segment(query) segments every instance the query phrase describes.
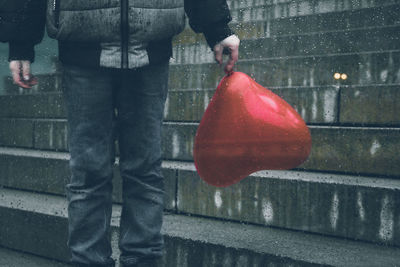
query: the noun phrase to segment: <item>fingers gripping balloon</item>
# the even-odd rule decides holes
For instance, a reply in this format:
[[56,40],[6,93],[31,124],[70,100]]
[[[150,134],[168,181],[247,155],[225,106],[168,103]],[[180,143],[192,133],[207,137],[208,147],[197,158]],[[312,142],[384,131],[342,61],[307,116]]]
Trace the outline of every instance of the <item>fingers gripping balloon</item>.
[[250,174],[260,170],[283,169],[291,169],[303,163],[307,158],[311,149],[311,138],[309,130],[300,115],[286,102],[281,98],[257,83],[245,73],[235,72],[229,76],[225,76],[220,83],[201,121],[196,134],[194,148],[194,159],[196,168],[201,178],[211,185],[222,187],[231,185],[238,182]]

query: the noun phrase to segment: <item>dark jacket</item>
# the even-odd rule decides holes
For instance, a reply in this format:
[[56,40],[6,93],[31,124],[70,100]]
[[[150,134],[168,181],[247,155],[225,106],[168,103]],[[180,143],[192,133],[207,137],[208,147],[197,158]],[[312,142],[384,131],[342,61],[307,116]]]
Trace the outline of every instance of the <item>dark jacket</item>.
[[100,0],[96,1],[46,0],[0,0],[0,41],[10,43],[9,60],[34,60],[34,45],[38,44],[43,38],[44,26],[47,16],[47,31],[50,37],[59,40],[59,58],[63,63],[87,66],[98,66],[124,68],[133,68],[143,66],[149,63],[166,60],[171,56],[172,52],[171,38],[182,30],[184,25],[184,12],[188,15],[190,25],[195,32],[203,33],[211,47],[233,33],[227,25],[231,18],[226,0],[136,0],[127,8],[128,0]]

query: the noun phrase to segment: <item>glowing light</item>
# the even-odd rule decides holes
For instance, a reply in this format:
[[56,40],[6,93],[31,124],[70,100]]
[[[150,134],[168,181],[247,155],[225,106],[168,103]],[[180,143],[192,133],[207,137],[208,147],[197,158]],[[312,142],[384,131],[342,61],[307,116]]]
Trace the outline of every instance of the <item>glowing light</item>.
[[340,74],[342,75],[340,76],[342,80],[346,80],[348,78],[347,74],[343,73],[344,74]]
[[339,80],[341,78],[341,74],[339,73],[335,73],[334,75],[334,79]]

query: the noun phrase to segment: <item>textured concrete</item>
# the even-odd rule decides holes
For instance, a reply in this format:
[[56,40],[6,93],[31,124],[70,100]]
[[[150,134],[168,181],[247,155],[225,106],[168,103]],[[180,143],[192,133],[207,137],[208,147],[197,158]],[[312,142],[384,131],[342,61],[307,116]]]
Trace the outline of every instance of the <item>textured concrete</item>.
[[330,124],[337,123],[338,119],[338,105],[339,91],[337,87],[331,86],[325,87],[309,87],[270,89],[276,94],[283,98],[287,102],[300,114],[305,121],[307,123]]
[[168,94],[167,102],[166,107],[164,113],[164,120],[169,121],[200,121],[200,120],[212,97],[216,89],[207,89],[199,90],[193,89],[195,90],[184,90],[182,91],[170,90]]
[[[319,12],[320,5],[316,5],[316,1],[298,1],[294,2],[289,2],[290,8],[284,4],[278,3],[274,6],[251,3],[240,3],[243,7],[231,8],[231,13],[234,20],[230,25],[241,40],[302,34],[306,34],[318,32],[339,31],[375,27],[384,27],[398,24],[397,18],[400,7],[393,2],[383,3],[367,3],[367,1],[351,1],[352,7],[344,5],[343,1],[336,4],[336,10],[331,10],[331,12]],[[187,24],[186,29],[178,36],[174,40],[174,45],[190,44],[201,43],[205,44],[205,40],[201,34],[195,34]],[[356,7],[357,3],[361,5]]]
[[[272,89],[273,92],[277,94],[296,109],[306,122],[309,123],[329,124],[337,122],[339,89],[333,86],[331,87],[312,87],[286,88]],[[200,121],[201,118],[205,110],[215,91],[216,90],[186,90],[178,91],[170,90],[164,117],[166,121]]]
[[51,75],[45,74],[41,74],[37,75],[38,80],[38,84],[34,86],[28,90],[21,88],[14,84],[12,78],[8,76],[4,78],[4,89],[3,93],[7,95],[22,95],[43,92],[52,92],[61,90],[61,76],[59,73],[55,73]]
[[[363,7],[362,9],[337,12],[309,15],[304,14],[304,12],[298,16],[275,19],[270,22],[270,32],[271,36],[292,35],[315,32],[334,31],[339,31],[372,27],[380,27],[398,24],[398,14],[400,11],[400,6],[397,4],[393,5],[368,8]],[[358,1],[360,4],[367,1]],[[356,3],[356,0],[351,2]]]
[[[396,177],[400,177],[400,159],[397,154],[400,149],[400,128],[375,128],[319,126],[310,126],[312,138],[312,149],[309,159],[298,168],[306,170],[329,171],[367,175],[380,175]],[[4,146],[11,146],[52,150],[67,151],[66,131],[65,120],[41,120],[35,121],[35,131],[32,133],[33,120],[11,120],[1,119],[4,130],[1,134],[0,143]],[[165,159],[172,160],[192,161],[194,139],[198,123],[185,123],[165,122],[163,130],[163,153]],[[318,115],[326,110],[323,105],[322,111],[318,111],[318,106],[314,106]],[[32,138],[32,134],[36,138],[34,146],[29,142]]]
[[344,172],[357,174],[386,175],[396,178],[400,178],[400,157],[397,155],[400,150],[400,128],[367,128],[345,127],[320,127],[316,126],[311,128],[313,147],[309,158],[300,168],[308,170],[312,170],[340,172]]
[[[278,87],[292,87],[307,86],[316,87],[328,85],[329,86],[335,86],[355,84],[367,85],[399,83],[399,78],[397,74],[400,67],[400,53],[396,50],[394,51],[373,51],[366,53],[334,54],[335,55],[325,54],[308,56],[305,54],[299,57],[267,58],[263,58],[244,60],[239,60],[237,64],[236,70],[246,73],[254,78],[258,83],[269,88]],[[216,88],[219,82],[224,75],[223,71],[216,63],[205,63],[203,64],[179,64],[171,65],[169,88],[175,90],[206,88]],[[342,73],[346,73],[348,77],[346,80],[334,80],[334,74],[335,72]]]
[[70,175],[68,165],[69,156],[66,153],[44,152],[25,150],[8,149],[2,148],[0,154],[0,185],[25,190],[31,190],[41,192],[45,192],[53,194],[65,194],[65,186]]
[[[330,171],[345,173],[379,175],[386,175],[394,177],[400,177],[400,159],[397,154],[400,149],[400,129],[396,128],[360,128],[312,126],[310,127],[312,138],[312,149],[309,159],[302,165],[299,168],[307,170]],[[164,130],[164,158],[174,160],[192,160],[194,138],[197,124],[191,123],[166,123]]]
[[[68,165],[69,155],[65,153],[46,151],[40,151],[17,149],[0,148],[0,185],[12,188],[21,189],[60,195],[65,195],[65,186],[69,179],[70,174]],[[168,168],[164,168],[163,172],[165,179],[165,208],[168,210],[174,210],[176,207],[176,184],[177,174],[175,169]],[[122,203],[122,197],[121,193],[122,183],[118,168],[118,158],[114,170],[113,188],[114,186],[113,197],[114,202],[118,203]]]
[[[43,135],[34,135],[35,147],[43,149],[52,148],[50,149],[67,150],[67,145],[65,140],[67,131],[64,124],[57,119],[66,117],[64,105],[62,101],[61,93],[52,93],[50,94],[41,94],[17,96],[0,96],[0,103],[3,108],[0,112],[0,117],[11,118],[48,118],[53,120],[40,120],[36,121],[36,126]],[[308,87],[284,88],[270,89],[280,96],[297,110],[303,117],[307,123],[333,123],[337,122],[338,92],[338,87],[332,86],[326,87]],[[184,90],[180,91],[174,90],[169,91],[164,117],[165,121],[200,121],[202,116],[216,89],[193,90]],[[55,139],[59,143],[53,143]]]
[[193,168],[179,169],[178,186],[178,211],[204,216],[252,223],[311,232],[341,237],[400,246],[400,181],[363,177],[313,173],[273,171],[261,172],[243,180],[238,184],[225,188],[218,188],[208,185],[202,181]]
[[66,121],[62,119],[58,120],[35,120],[34,143],[34,147],[38,149],[47,149],[59,151],[67,151],[68,149],[67,126]]
[[176,160],[193,161],[193,151],[194,139],[197,129],[198,123],[164,123],[163,132],[163,140],[162,144],[163,154],[165,159]]
[[[221,266],[237,267],[256,266],[318,266],[322,265],[339,266],[396,266],[400,260],[400,250],[395,248],[342,240],[331,238],[256,226],[247,225],[174,215],[165,215],[163,231],[166,241],[167,249],[162,266],[174,267]],[[0,235],[8,238],[0,239],[1,245],[60,260],[68,260],[68,254],[66,247],[66,204],[63,198],[4,189],[0,189]],[[115,250],[115,242],[118,238],[118,225],[120,210],[120,206],[115,206],[112,223],[113,227],[112,240]],[[21,235],[30,237],[22,242]],[[114,257],[118,257],[118,252],[114,251]],[[36,231],[30,231],[34,225]]]
[[0,117],[17,118],[57,118],[66,117],[65,108],[62,96],[60,92],[48,92],[46,93],[29,94],[19,95],[6,95],[0,96],[0,106],[5,108],[0,109]]
[[[304,172],[282,171],[271,171],[258,173],[233,186],[224,189],[208,186],[198,176],[192,163],[174,162],[165,161],[163,165],[166,187],[165,209],[175,211],[212,217],[325,234],[380,243],[400,245],[400,181],[387,179]],[[69,177],[67,157],[66,153],[28,151],[19,149],[1,149],[0,163],[0,185],[12,188],[60,195],[64,195],[65,180]],[[115,173],[113,198],[116,203],[121,203],[121,180],[116,167]]]
[[[331,123],[338,123],[338,113],[340,117],[339,123],[345,124],[400,125],[400,108],[398,104],[400,97],[398,85],[377,85],[373,86],[343,86],[276,88],[271,90],[282,97],[300,113],[307,123],[316,123],[320,124]],[[0,96],[0,104],[3,108],[0,112],[0,117],[11,118],[62,118],[66,116],[61,93],[49,93],[47,94],[39,94],[15,96],[14,95]],[[195,89],[193,90],[170,90],[164,116],[165,121],[199,121],[216,89]],[[35,135],[35,146],[44,149],[50,148],[61,150],[67,150],[65,137],[66,131],[65,125],[59,125],[55,119],[51,121],[37,121],[36,123],[43,135]],[[51,132],[59,136],[51,137],[57,139],[58,144],[49,145]],[[11,129],[7,120],[1,120],[0,125],[5,129]],[[340,115],[338,111],[338,100],[340,96]],[[29,132],[25,130],[25,135]]]
[[344,87],[341,89],[340,104],[340,123],[359,124],[368,124],[391,125],[400,126],[400,106],[399,102],[400,98],[400,85],[393,85],[391,86],[368,86],[364,87],[354,86]]
[[[399,39],[400,26],[388,26],[384,27],[368,29],[369,28],[350,30],[343,32],[343,30],[332,32],[318,32],[310,34],[285,36],[269,38],[259,38],[245,39],[241,41],[240,52],[240,59],[245,60],[264,58],[263,59],[282,57],[292,57],[317,56],[329,54],[334,55],[341,54],[390,51],[400,49]],[[175,46],[175,63],[180,64],[213,63],[213,56],[203,56],[207,50],[204,44],[195,43],[187,45],[179,45]]]
[[59,262],[30,254],[4,248],[0,246],[0,266],[7,267],[20,267],[24,266],[35,267],[66,267],[71,265],[65,263]]
[[0,145],[4,146],[27,147],[33,147],[33,139],[34,123],[32,120],[28,120],[0,119]]
[[301,15],[325,13],[332,12],[338,12],[348,10],[355,10],[363,8],[380,7],[378,6],[392,5],[399,2],[395,0],[367,1],[341,0],[299,0],[295,2],[288,0],[228,0],[229,6],[234,10],[243,11],[241,10],[264,8],[271,14],[280,17],[301,16]]

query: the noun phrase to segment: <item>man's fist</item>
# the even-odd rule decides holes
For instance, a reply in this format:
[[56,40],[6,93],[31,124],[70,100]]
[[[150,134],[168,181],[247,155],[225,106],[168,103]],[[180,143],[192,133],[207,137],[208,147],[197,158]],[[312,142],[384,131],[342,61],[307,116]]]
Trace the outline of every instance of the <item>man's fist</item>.
[[9,65],[13,79],[14,83],[21,87],[26,88],[31,88],[32,86],[37,84],[37,80],[30,72],[30,61],[21,60],[13,60],[15,61],[11,61]]
[[224,50],[228,51],[229,53],[229,59],[224,68],[224,71],[228,74],[232,72],[234,66],[238,59],[239,53],[239,46],[240,42],[239,38],[235,35],[231,35],[223,40],[219,43],[215,45],[213,49],[216,61],[221,65],[222,65],[223,61],[223,54]]

